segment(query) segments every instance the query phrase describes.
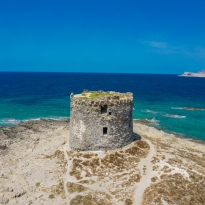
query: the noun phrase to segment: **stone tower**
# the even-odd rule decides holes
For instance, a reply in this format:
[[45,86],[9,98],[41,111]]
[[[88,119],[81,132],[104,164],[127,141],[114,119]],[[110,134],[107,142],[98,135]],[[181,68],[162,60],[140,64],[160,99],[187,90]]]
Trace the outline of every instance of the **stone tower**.
[[132,117],[133,101],[133,97],[132,93],[105,92],[101,91],[95,92],[91,92],[85,91],[81,94],[75,95],[71,94],[71,103],[70,126],[70,132],[69,143],[71,148],[75,150],[79,150],[83,151],[88,150],[110,150],[119,148],[125,146],[133,141],[133,124]]

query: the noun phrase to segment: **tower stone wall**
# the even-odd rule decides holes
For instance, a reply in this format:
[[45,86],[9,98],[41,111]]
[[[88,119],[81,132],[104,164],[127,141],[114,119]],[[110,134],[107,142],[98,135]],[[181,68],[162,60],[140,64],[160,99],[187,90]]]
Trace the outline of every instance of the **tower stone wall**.
[[85,92],[81,94],[75,95],[71,94],[71,104],[70,127],[70,132],[69,143],[71,148],[75,150],[110,150],[119,148],[125,146],[133,141],[133,123],[132,119],[133,99],[132,93],[103,92]]

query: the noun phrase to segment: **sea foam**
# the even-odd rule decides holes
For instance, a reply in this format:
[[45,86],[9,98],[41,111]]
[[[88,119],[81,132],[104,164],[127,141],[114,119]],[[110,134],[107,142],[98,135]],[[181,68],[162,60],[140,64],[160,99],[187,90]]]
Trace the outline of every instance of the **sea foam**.
[[147,109],[143,110],[140,111],[142,112],[147,112],[148,113],[157,114],[158,112]]
[[16,125],[20,123],[20,121],[13,118],[8,118],[10,119],[4,119],[0,120],[0,126],[10,126],[8,125],[12,126],[10,125]]
[[165,117],[176,118],[186,118],[186,116],[177,115],[169,114],[164,114]]
[[180,110],[184,108],[180,107],[171,107],[171,109],[179,109]]

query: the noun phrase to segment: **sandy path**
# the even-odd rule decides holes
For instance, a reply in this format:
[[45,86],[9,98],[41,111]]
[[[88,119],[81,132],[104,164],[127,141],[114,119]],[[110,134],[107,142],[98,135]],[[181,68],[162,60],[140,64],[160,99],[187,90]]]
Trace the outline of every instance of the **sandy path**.
[[146,188],[150,186],[151,182],[151,178],[153,177],[153,173],[152,166],[153,166],[151,162],[152,158],[155,154],[156,153],[155,149],[153,145],[150,141],[147,140],[145,141],[149,144],[150,148],[148,155],[145,159],[143,159],[139,162],[138,166],[141,171],[142,174],[143,172],[143,168],[146,167],[146,170],[144,174],[139,183],[137,183],[134,193],[134,205],[140,205],[142,201],[143,194]]

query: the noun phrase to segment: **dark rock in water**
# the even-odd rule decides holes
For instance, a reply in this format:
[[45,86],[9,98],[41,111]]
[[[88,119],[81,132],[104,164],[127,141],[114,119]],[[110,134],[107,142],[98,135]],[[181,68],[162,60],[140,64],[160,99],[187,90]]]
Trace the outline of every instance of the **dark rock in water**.
[[150,121],[145,119],[145,120],[136,119],[132,121],[135,123],[146,124],[150,124],[151,122]]
[[205,110],[204,108],[200,108],[188,107],[184,107],[181,109],[186,110]]

